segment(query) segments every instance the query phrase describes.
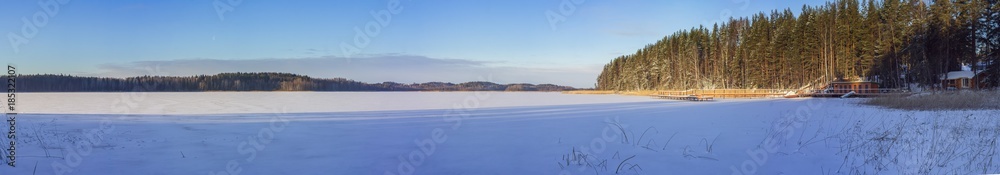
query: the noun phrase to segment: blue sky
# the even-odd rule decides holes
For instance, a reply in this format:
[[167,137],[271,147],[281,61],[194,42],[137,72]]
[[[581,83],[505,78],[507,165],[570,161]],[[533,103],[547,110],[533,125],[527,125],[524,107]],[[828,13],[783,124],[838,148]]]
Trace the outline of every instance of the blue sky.
[[[58,73],[91,76],[188,75],[238,71],[250,72],[277,71],[303,74],[315,77],[341,77],[368,82],[395,81],[405,83],[437,81],[454,82],[475,81],[483,78],[502,83],[550,83],[591,88],[604,64],[617,56],[631,52],[676,31],[714,22],[728,16],[745,16],[762,11],[789,8],[797,12],[803,4],[818,5],[825,2],[817,0],[789,2],[784,1],[734,0],[671,1],[653,0],[494,0],[398,0],[400,10],[371,38],[369,44],[358,48],[359,53],[347,55],[342,50],[342,43],[355,46],[356,27],[363,29],[369,23],[379,23],[371,13],[386,10],[390,0],[267,1],[245,0],[238,4],[229,4],[227,0],[185,0],[173,1],[151,0],[105,0],[101,1],[63,0],[18,1],[7,0],[0,3],[0,33],[6,40],[0,43],[0,58],[17,66],[21,73]],[[34,36],[29,38],[22,30],[26,26],[22,19],[41,21]],[[546,14],[550,11],[566,18],[552,26]],[[48,11],[38,4],[51,2],[59,5],[57,9]],[[220,17],[217,2],[233,8]],[[559,7],[571,7],[572,13],[561,14]]]

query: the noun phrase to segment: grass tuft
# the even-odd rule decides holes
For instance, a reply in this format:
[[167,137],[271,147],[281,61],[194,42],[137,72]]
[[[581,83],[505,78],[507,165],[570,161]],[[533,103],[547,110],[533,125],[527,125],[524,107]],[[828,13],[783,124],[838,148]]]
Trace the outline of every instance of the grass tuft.
[[981,110],[1000,109],[1000,92],[994,91],[954,91],[952,92],[941,92],[926,94],[919,94],[911,96],[889,96],[869,99],[862,103],[867,105],[878,106],[895,109],[923,111],[967,110]]

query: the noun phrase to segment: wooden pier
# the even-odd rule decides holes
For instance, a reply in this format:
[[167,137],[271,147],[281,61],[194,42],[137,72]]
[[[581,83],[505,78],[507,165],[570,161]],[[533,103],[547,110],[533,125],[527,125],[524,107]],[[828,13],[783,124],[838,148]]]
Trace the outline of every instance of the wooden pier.
[[854,91],[830,90],[816,90],[794,89],[710,89],[706,90],[702,89],[693,89],[682,91],[660,91],[649,96],[656,98],[663,99],[695,101],[712,101],[716,98],[789,98],[812,97],[817,97],[838,98],[850,93],[849,97],[878,97],[883,96],[906,95],[911,94],[899,89],[865,89]]
[[913,93],[906,92],[900,89],[862,89],[864,90],[850,91],[822,90],[815,90],[803,93],[798,96],[803,97],[831,97],[838,98],[850,93],[850,97],[860,97],[865,98],[870,97],[874,97],[907,95],[911,95]]
[[784,97],[790,93],[788,92],[794,92],[797,90],[787,89],[691,89],[693,90],[677,91],[661,91],[653,96],[689,96],[693,95],[698,96],[707,96],[717,98],[777,98]]
[[691,95],[684,96],[674,95],[657,95],[656,98],[665,99],[679,100],[694,101],[712,101],[715,99],[711,96]]

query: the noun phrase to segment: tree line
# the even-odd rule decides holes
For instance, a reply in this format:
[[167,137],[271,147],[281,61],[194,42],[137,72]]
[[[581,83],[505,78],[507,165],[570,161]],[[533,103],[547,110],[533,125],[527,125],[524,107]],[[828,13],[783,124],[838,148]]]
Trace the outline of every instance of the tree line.
[[992,87],[1000,85],[1000,4],[999,0],[937,0],[927,3],[923,0],[839,0],[816,6],[803,6],[797,16],[789,9],[756,14],[750,17],[735,18],[709,27],[700,26],[674,33],[633,53],[615,58],[605,66],[597,81],[596,88],[604,90],[670,90],[736,88],[756,88],[795,89],[837,80],[878,82],[882,87],[895,88],[916,86],[923,87],[939,87],[941,75],[951,71],[961,70],[963,65],[983,74],[983,84]]
[[372,84],[341,78],[313,78],[306,76],[287,73],[266,72],[258,73],[250,73],[238,72],[236,73],[223,73],[215,75],[181,76],[143,76],[123,78],[91,77],[84,77],[68,75],[43,74],[29,75],[17,75],[16,80],[18,91],[23,92],[122,92],[135,91],[170,92],[225,91],[554,91],[573,90],[573,87],[555,85],[551,84],[500,84],[489,82],[470,82],[455,84],[451,83],[437,82],[406,84],[391,82],[376,83]]

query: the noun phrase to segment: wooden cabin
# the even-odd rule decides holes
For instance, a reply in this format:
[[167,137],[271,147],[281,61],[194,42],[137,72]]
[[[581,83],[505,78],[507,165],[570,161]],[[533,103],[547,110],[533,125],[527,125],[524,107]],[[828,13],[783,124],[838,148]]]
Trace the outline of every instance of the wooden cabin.
[[827,89],[829,89],[828,93],[841,93],[845,94],[853,91],[856,93],[879,93],[878,89],[879,87],[877,83],[868,81],[834,81],[829,84]]
[[952,90],[956,90],[979,89],[983,87],[979,82],[982,80],[983,76],[979,76],[983,73],[976,73],[972,71],[953,71],[941,76],[941,79],[945,89]]

